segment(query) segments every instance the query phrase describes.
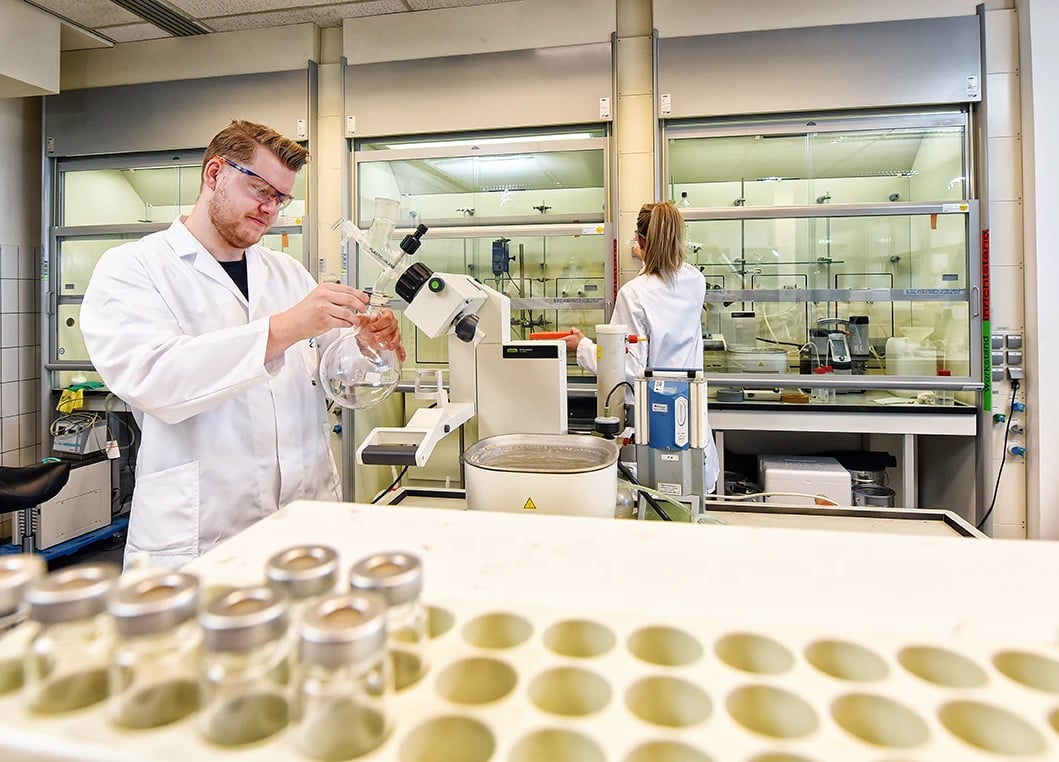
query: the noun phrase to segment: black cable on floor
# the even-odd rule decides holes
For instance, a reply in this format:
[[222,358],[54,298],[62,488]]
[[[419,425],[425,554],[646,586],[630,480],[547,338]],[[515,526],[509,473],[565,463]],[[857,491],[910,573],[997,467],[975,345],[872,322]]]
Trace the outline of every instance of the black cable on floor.
[[378,503],[385,495],[396,487],[408,470],[409,466],[405,465],[394,480],[371,501],[372,505]]

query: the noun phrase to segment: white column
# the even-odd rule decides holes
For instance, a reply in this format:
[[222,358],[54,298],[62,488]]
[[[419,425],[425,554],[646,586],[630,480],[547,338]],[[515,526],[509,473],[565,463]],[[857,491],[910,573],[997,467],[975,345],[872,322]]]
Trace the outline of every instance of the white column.
[[1052,385],[1059,376],[1059,353],[1055,349],[1054,327],[1059,326],[1059,180],[1055,172],[1059,164],[1059,90],[1059,48],[1055,41],[1055,30],[1059,28],[1059,5],[1052,0],[1016,0],[1020,47],[1023,142],[1026,330],[1027,474],[1027,534],[1030,538],[1059,539],[1059,481],[1056,476],[1059,459],[1059,400]]
[[617,175],[613,180],[617,185],[617,226],[619,285],[637,274],[639,264],[631,255],[627,242],[635,232],[636,216],[642,204],[654,200],[654,132],[655,128],[653,40],[652,35],[652,0],[616,0],[616,75],[617,103],[615,131],[617,158]]

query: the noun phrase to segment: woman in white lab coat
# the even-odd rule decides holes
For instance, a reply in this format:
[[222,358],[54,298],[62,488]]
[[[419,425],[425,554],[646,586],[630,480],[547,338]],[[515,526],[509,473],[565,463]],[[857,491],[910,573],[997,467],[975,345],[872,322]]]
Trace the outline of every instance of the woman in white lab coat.
[[[630,334],[646,337],[646,343],[629,344],[626,360],[626,379],[631,385],[644,367],[702,370],[704,359],[701,320],[706,287],[703,274],[685,261],[685,229],[683,219],[674,204],[667,202],[645,204],[638,213],[636,239],[633,246],[633,255],[644,262],[639,274],[619,289],[610,323],[625,325]],[[568,351],[575,351],[578,365],[593,374],[597,369],[597,347],[579,330],[574,327],[566,340]],[[705,486],[708,492],[714,491],[719,472],[718,457],[711,430],[707,438]]]

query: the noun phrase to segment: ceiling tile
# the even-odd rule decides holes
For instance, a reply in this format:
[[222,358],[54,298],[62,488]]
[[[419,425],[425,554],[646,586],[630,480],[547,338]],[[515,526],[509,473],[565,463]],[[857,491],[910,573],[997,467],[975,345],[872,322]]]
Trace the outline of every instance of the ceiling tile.
[[65,18],[89,29],[96,29],[101,26],[140,22],[140,18],[108,0],[30,0],[32,4]]
[[117,42],[132,42],[156,39],[161,39],[173,37],[169,33],[152,24],[146,23],[139,23],[116,26],[100,27],[96,31]]
[[[167,0],[167,4],[192,18],[201,18],[225,15],[239,15],[269,11],[278,11],[298,9],[310,7],[324,7],[339,4],[318,0],[233,0],[223,3],[219,3],[214,0]],[[346,4],[352,4],[347,0]]]
[[412,10],[426,10],[459,7],[464,7],[509,2],[513,0],[406,0]]
[[[514,1],[510,0],[347,0],[340,2],[321,0],[227,0],[223,3],[216,0],[159,0],[180,14],[192,19],[211,31],[222,32],[265,28],[311,22],[321,27],[340,26],[344,19],[435,9],[473,6]],[[118,42],[127,42],[166,38],[172,36],[121,7],[111,0],[24,0],[88,30]],[[80,39],[62,43],[62,50],[77,49],[85,45]]]
[[236,15],[204,17],[204,21],[215,31],[230,31],[261,28],[311,22],[323,27],[340,26],[343,19],[408,11],[407,6],[400,0],[369,0],[368,2],[346,3],[308,8]]

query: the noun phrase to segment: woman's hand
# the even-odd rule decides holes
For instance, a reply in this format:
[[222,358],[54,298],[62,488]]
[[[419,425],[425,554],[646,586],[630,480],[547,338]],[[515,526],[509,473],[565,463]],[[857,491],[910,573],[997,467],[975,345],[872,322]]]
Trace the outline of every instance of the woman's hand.
[[642,246],[640,242],[641,240],[640,236],[638,234],[629,240],[630,252],[633,258],[641,262],[644,262],[644,254]]
[[585,338],[583,333],[577,327],[572,327],[570,330],[570,335],[564,339],[568,352],[576,352],[581,339]]

